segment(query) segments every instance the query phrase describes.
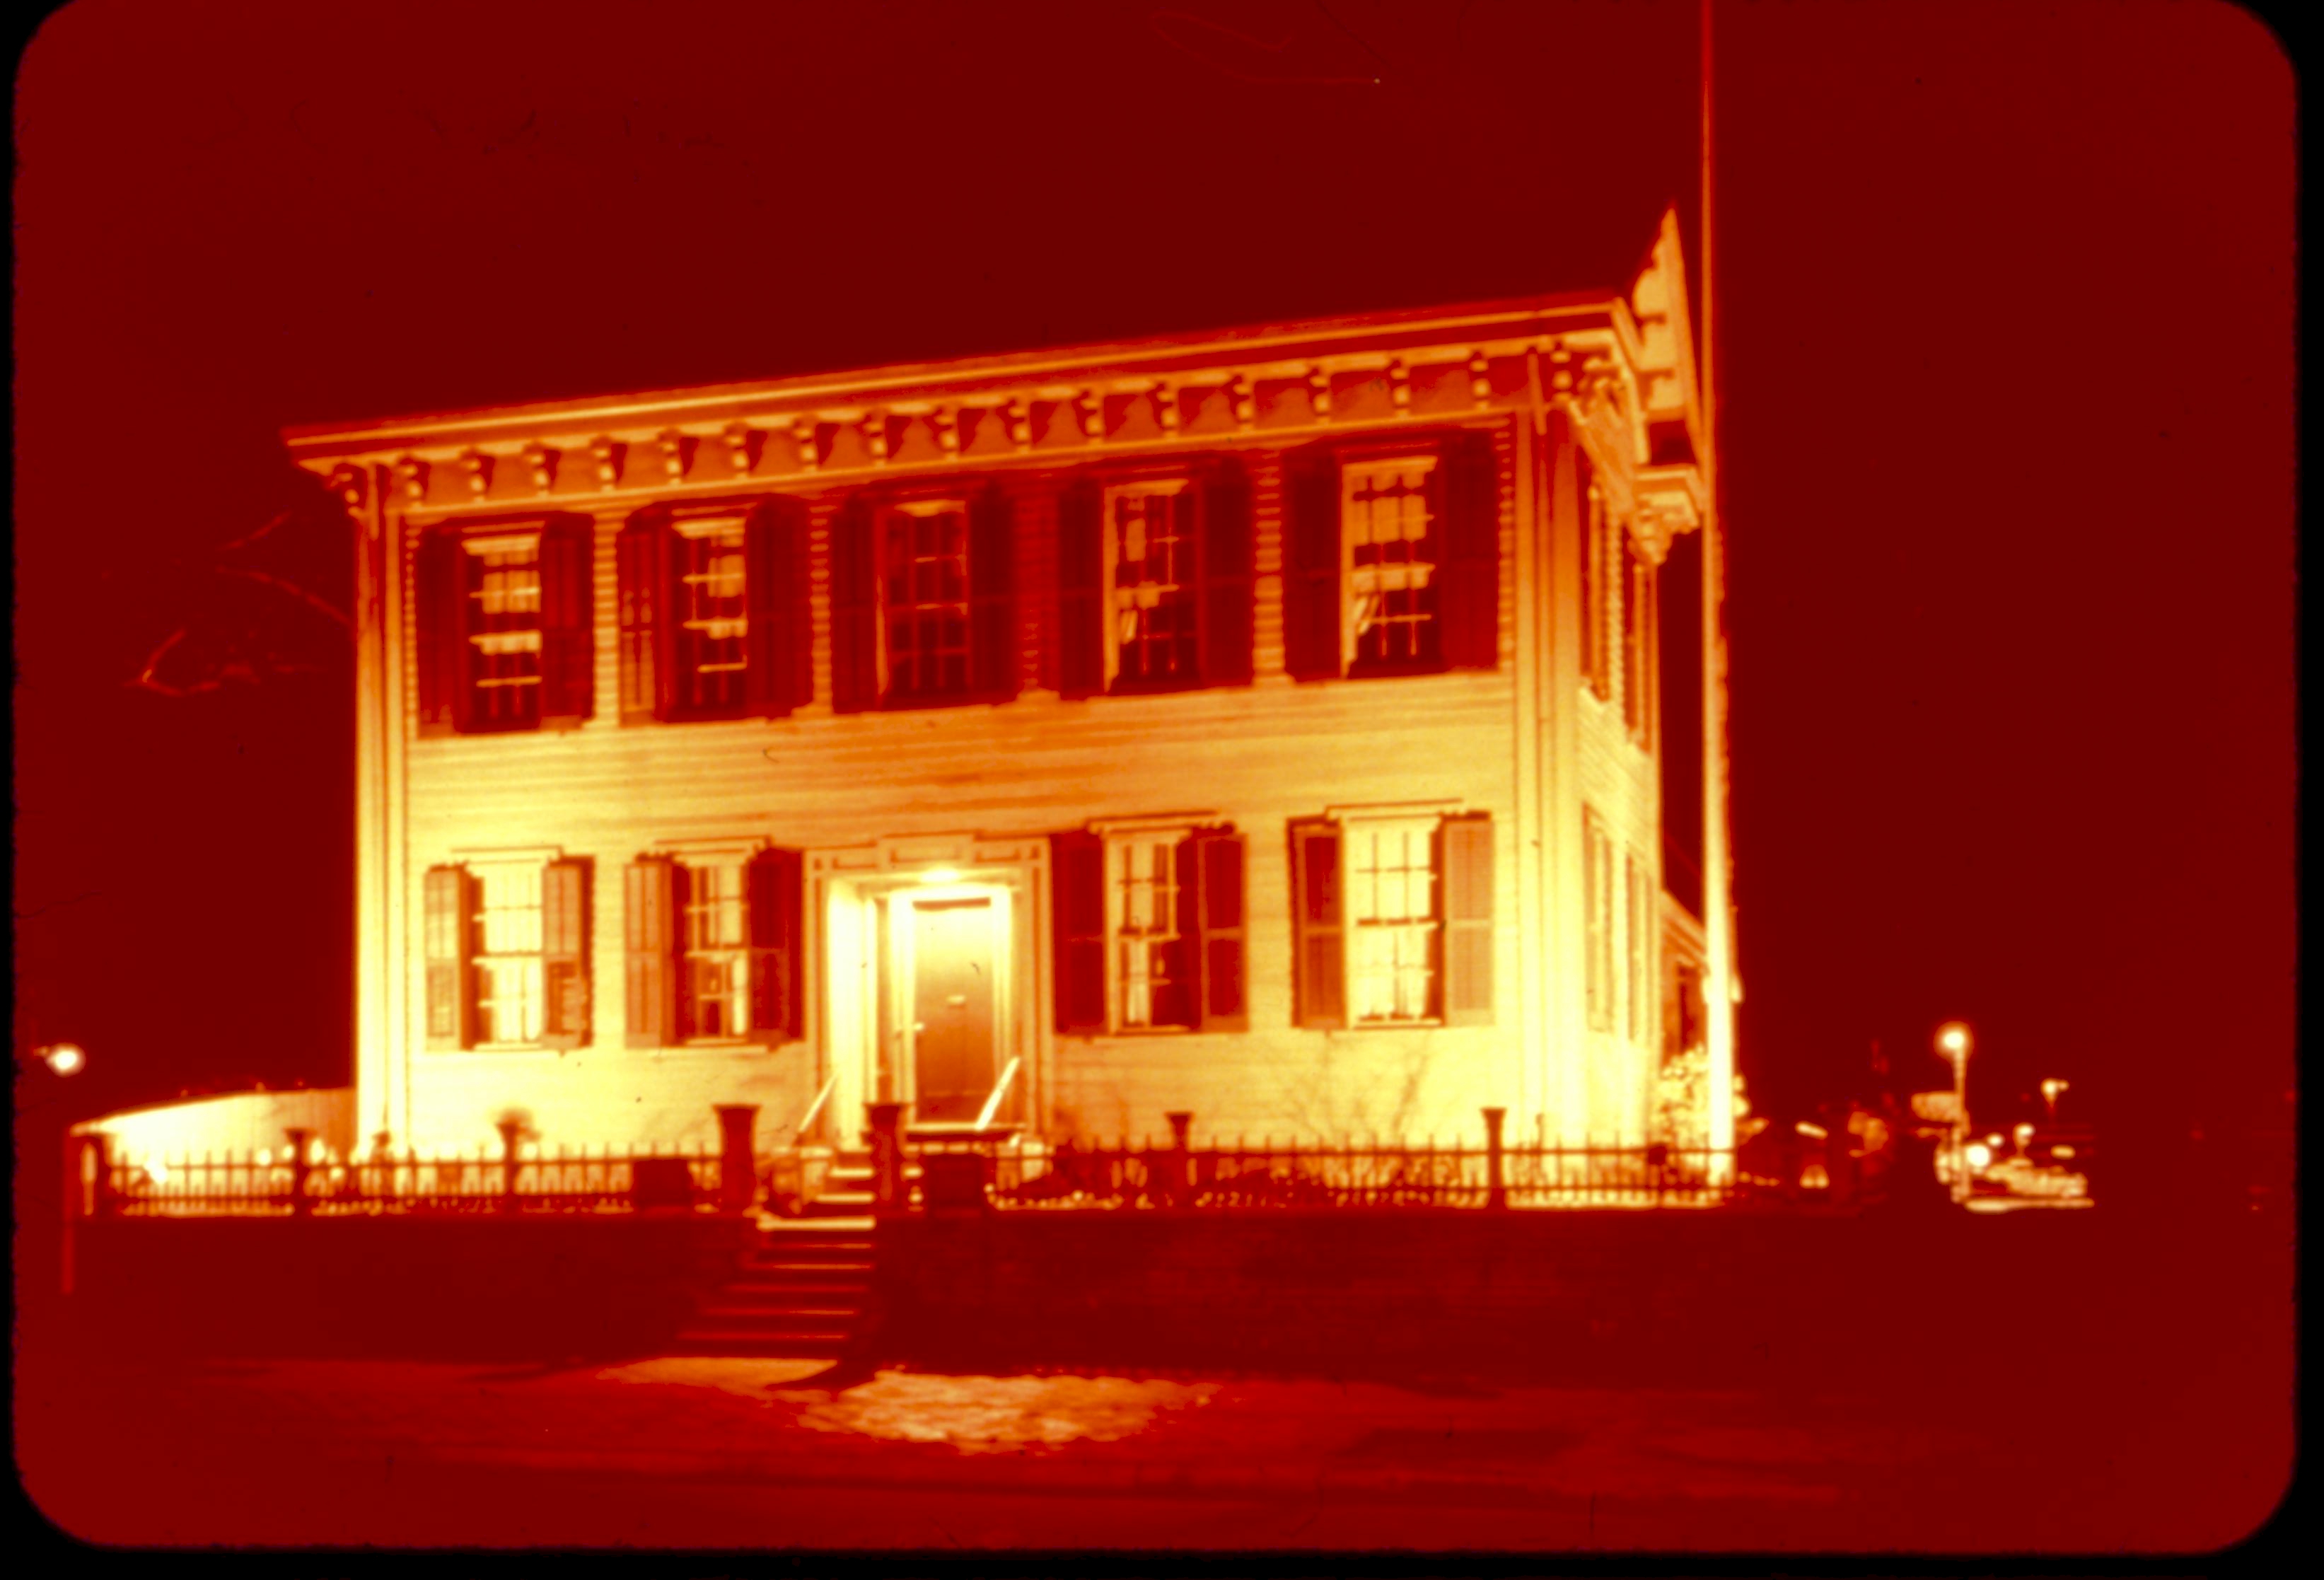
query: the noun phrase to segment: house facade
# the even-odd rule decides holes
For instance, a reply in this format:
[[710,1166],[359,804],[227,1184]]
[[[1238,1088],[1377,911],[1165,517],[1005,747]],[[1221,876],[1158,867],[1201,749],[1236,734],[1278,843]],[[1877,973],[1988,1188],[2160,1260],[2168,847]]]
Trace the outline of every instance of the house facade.
[[[1482,1105],[1506,1108],[1513,1139],[1644,1143],[1671,1125],[1666,1068],[1691,1056],[1714,1095],[1731,1083],[1731,988],[1715,523],[1706,522],[1702,425],[1676,225],[1667,218],[1636,278],[1616,291],[290,432],[291,453],[345,498],[359,531],[357,1132],[423,1150],[475,1148],[513,1110],[547,1142],[619,1146],[706,1141],[714,1104],[752,1104],[762,1148],[811,1132],[853,1143],[873,1102],[900,1101],[921,1129],[1000,1123],[1049,1141],[1163,1134],[1175,1110],[1211,1135],[1314,1139],[1472,1134]],[[1693,1116],[1722,1145],[1723,1103]]]

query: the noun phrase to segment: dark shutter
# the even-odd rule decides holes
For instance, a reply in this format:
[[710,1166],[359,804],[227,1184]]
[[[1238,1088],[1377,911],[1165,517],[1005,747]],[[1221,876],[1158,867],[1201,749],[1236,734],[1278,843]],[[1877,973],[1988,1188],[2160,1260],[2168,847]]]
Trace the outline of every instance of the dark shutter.
[[1205,468],[1198,482],[1201,504],[1200,559],[1202,583],[1200,669],[1204,684],[1213,686],[1249,684],[1252,679],[1253,545],[1250,490],[1247,474],[1240,461],[1230,457]]
[[1438,606],[1443,659],[1452,668],[1492,669],[1498,666],[1499,526],[1498,466],[1490,434],[1473,430],[1459,433],[1447,441],[1441,459],[1443,550],[1443,580]]
[[804,916],[801,857],[798,851],[772,847],[758,854],[748,864],[746,894],[751,951],[752,1038],[770,1045],[803,1037],[801,938]]
[[1327,448],[1288,451],[1284,459],[1283,491],[1286,548],[1283,594],[1285,664],[1287,672],[1299,680],[1335,677],[1342,672],[1342,567],[1340,478],[1336,456]]
[[661,575],[662,520],[659,513],[640,513],[623,525],[617,538],[618,623],[620,651],[620,715],[624,723],[649,720],[660,716],[660,701],[667,680],[660,657],[659,627],[666,623]]
[[588,864],[581,860],[558,860],[549,863],[543,872],[543,962],[545,1006],[543,1043],[566,1049],[587,1044],[590,1031],[590,963],[588,954]]
[[1487,816],[1448,818],[1441,826],[1439,855],[1442,874],[1443,1019],[1447,1025],[1489,1025],[1493,1018],[1493,926],[1494,888],[1492,825]]
[[1106,684],[1107,590],[1103,586],[1104,489],[1094,477],[1072,478],[1059,494],[1057,508],[1057,551],[1059,613],[1058,688],[1061,696],[1078,698],[1102,691]]
[[473,940],[473,899],[470,875],[458,865],[429,868],[423,881],[423,926],[425,972],[425,1043],[430,1049],[465,1049],[474,1044]]
[[661,1048],[679,1042],[676,966],[678,919],[678,868],[669,858],[645,857],[631,863],[625,873],[625,991],[627,1046],[637,1048]]
[[460,548],[455,535],[442,531],[420,533],[414,550],[414,610],[419,733],[423,735],[448,735],[457,728],[466,674],[466,600]]
[[747,695],[751,712],[770,716],[785,716],[811,698],[807,563],[807,507],[803,501],[784,497],[771,500],[752,513],[745,523],[746,593],[748,611]]
[[1077,830],[1052,836],[1052,874],[1056,1027],[1061,1033],[1100,1034],[1108,1029],[1105,977],[1105,901],[1104,843],[1097,835]]
[[1292,830],[1295,952],[1296,980],[1296,1023],[1303,1027],[1338,1027],[1346,1024],[1344,928],[1340,877],[1340,834],[1334,823],[1296,825]]
[[1013,504],[999,484],[989,484],[976,492],[970,501],[969,544],[971,691],[982,700],[1005,700],[1015,697],[1019,688],[1019,666],[1013,591]]
[[586,520],[565,518],[544,523],[539,552],[541,584],[541,723],[549,726],[573,726],[590,717],[594,710],[594,605],[592,525]]
[[654,664],[657,679],[655,699],[659,716],[668,719],[698,716],[696,710],[703,703],[697,635],[687,629],[687,606],[685,577],[695,556],[705,551],[680,531],[668,513],[660,513],[654,546],[656,608],[659,615],[653,633]]
[[874,508],[870,498],[860,494],[846,500],[833,519],[830,530],[832,706],[839,713],[875,708],[879,703],[879,554]]
[[1199,988],[1196,1024],[1204,1030],[1241,1030],[1248,1027],[1244,932],[1244,886],[1245,845],[1241,835],[1228,830],[1207,830],[1195,833],[1182,847],[1192,854],[1191,865],[1199,897],[1193,918]]

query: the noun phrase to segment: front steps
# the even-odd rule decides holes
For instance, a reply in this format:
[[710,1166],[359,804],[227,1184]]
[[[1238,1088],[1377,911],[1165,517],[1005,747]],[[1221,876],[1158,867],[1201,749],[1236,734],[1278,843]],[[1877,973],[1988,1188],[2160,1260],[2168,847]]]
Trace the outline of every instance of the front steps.
[[676,1354],[839,1359],[857,1344],[870,1303],[877,1250],[871,1166],[863,1154],[842,1154],[835,1162],[821,1192],[796,1218],[761,1215],[756,1234],[727,1279],[708,1295],[678,1336]]

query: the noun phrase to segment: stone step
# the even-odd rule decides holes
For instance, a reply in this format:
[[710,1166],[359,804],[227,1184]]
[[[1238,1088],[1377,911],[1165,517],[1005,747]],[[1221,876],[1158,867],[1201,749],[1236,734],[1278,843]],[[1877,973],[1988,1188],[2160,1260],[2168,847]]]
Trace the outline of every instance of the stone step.
[[704,1329],[683,1332],[671,1346],[674,1354],[694,1355],[742,1356],[815,1359],[836,1358],[846,1352],[853,1335],[844,1332],[810,1330]]
[[722,1303],[702,1307],[688,1330],[744,1331],[764,1329],[783,1331],[840,1330],[850,1329],[861,1314],[860,1307],[788,1305],[774,1307]]

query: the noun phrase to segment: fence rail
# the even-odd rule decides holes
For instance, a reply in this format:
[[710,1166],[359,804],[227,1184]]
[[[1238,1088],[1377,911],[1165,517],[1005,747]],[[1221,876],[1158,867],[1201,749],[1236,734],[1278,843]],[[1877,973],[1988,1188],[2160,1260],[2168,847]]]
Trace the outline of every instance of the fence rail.
[[1751,1185],[1737,1178],[1731,1152],[1705,1148],[1590,1146],[1493,1147],[1382,1142],[1333,1144],[1267,1141],[1183,1146],[1164,1143],[1068,1144],[1047,1150],[1023,1150],[987,1142],[927,1142],[915,1149],[922,1158],[981,1155],[991,1202],[1000,1208],[1029,1210],[1109,1207],[1651,1206],[1714,1206],[1734,1200]]
[[163,1157],[105,1163],[102,1190],[90,1190],[88,1211],[125,1216],[252,1216],[401,1213],[459,1215],[501,1212],[628,1212],[642,1207],[703,1208],[719,1202],[723,1160],[715,1150],[558,1151],[547,1156],[429,1158],[410,1153],[351,1160],[300,1160],[289,1150],[236,1156]]

